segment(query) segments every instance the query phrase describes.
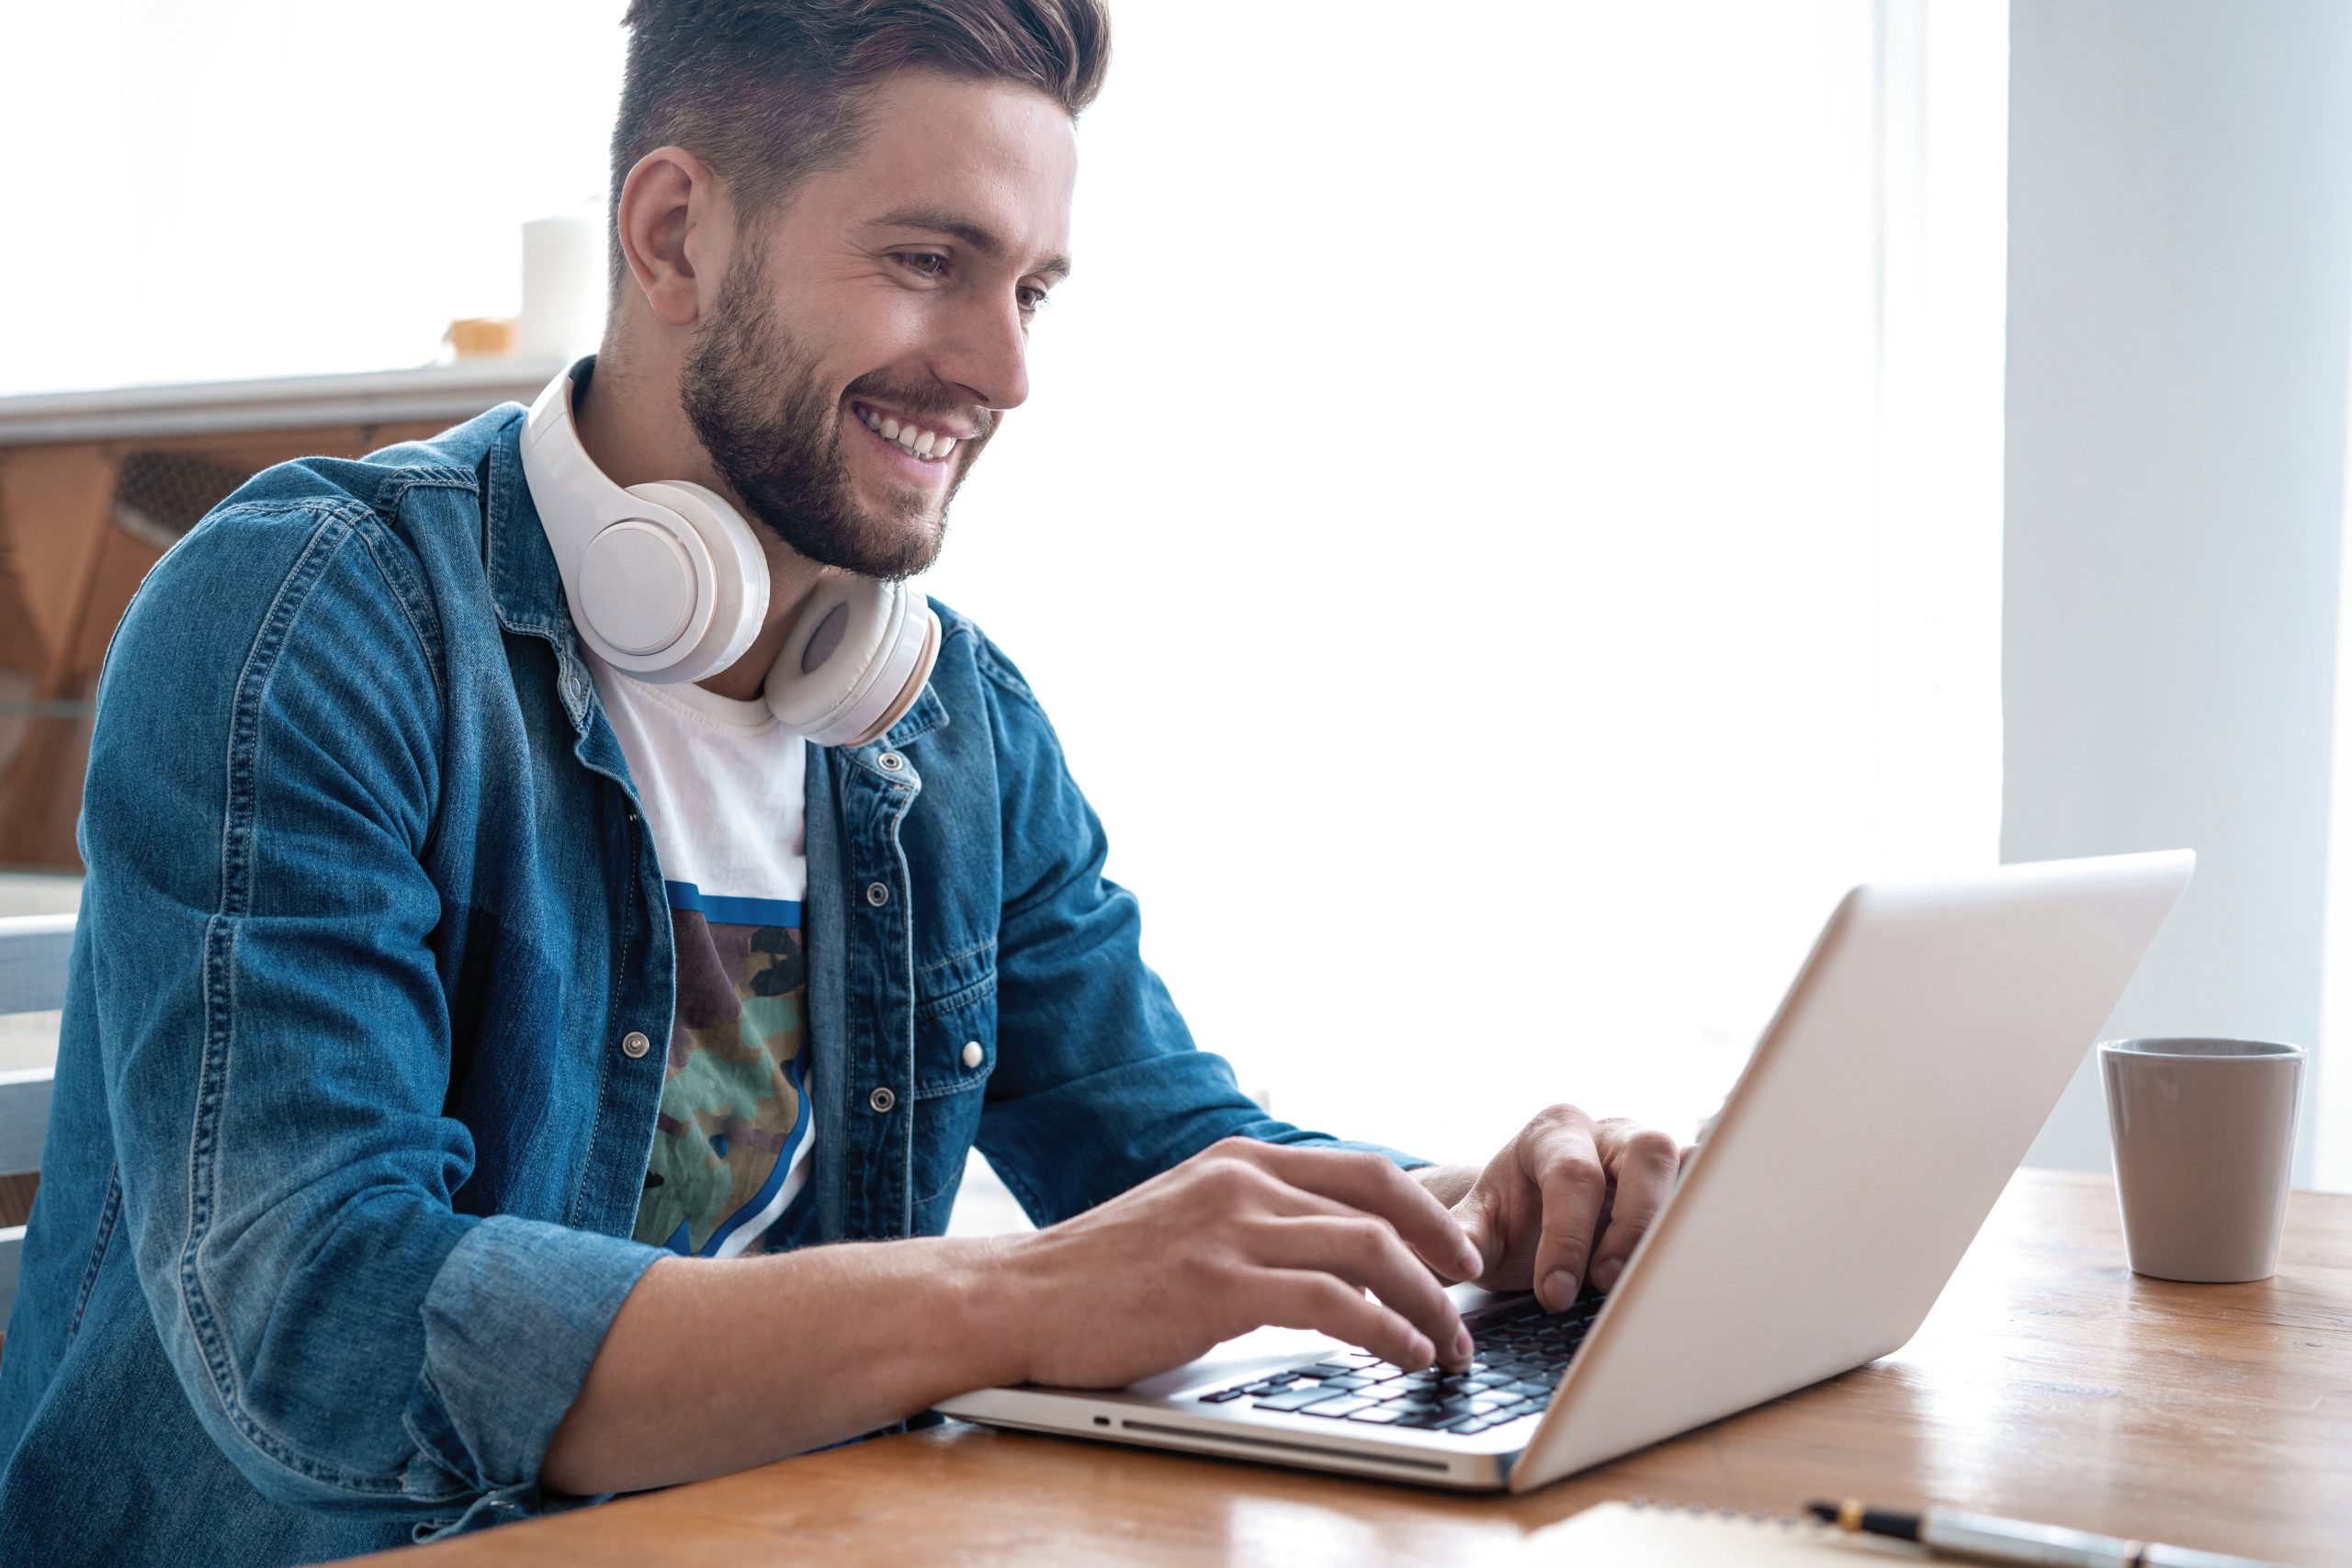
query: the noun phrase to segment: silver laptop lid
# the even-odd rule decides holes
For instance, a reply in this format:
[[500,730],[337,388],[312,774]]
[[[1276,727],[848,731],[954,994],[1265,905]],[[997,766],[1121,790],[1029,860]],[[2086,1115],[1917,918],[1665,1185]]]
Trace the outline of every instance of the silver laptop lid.
[[1855,1367],[1900,1347],[1917,1328],[2114,1007],[2190,877],[2194,854],[2177,852],[2019,865],[1950,881],[1859,886],[1839,904],[1760,1041],[1670,1204],[1645,1238],[1509,1480],[1517,1492]]

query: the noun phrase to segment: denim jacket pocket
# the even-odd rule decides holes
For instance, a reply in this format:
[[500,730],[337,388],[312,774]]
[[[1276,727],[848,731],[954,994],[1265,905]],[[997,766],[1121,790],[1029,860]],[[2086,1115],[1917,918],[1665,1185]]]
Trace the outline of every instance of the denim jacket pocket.
[[916,1193],[914,1233],[937,1234],[943,1230],[979,1124],[986,1084],[995,1059],[995,980],[992,968],[978,979],[918,1008],[915,1019],[916,1071],[910,1097],[916,1129],[912,1190]]
[[984,1087],[996,1057],[996,976],[989,954],[983,953],[976,975],[969,970],[953,977],[954,988],[918,1002],[914,1016],[914,1072],[910,1095],[916,1101],[951,1096]]

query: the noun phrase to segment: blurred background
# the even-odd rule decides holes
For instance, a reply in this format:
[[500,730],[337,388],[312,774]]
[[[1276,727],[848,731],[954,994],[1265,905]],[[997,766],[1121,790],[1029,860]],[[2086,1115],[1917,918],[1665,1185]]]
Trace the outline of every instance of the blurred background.
[[[1082,122],[1075,272],[1034,329],[1033,393],[964,490],[931,591],[975,616],[1032,678],[1114,840],[1112,874],[1143,897],[1148,947],[1201,1038],[1282,1116],[1448,1157],[1480,1157],[1542,1103],[1563,1099],[1690,1133],[1718,1102],[1837,895],[1860,878],[2183,844],[2199,851],[2199,875],[2109,1032],[2249,1034],[2312,1045],[2298,1182],[2352,1189],[2352,815],[2339,812],[2338,614],[2352,310],[2352,10],[2328,2],[2198,0],[1678,0],[1646,6],[1497,0],[1466,19],[1369,0],[1119,0],[1108,90]],[[287,0],[92,0],[0,12],[0,131],[25,159],[0,283],[0,911],[74,908],[78,785],[105,637],[155,556],[246,472],[296,452],[368,449],[533,392],[600,328],[605,155],[621,64],[620,0],[411,0],[396,13]],[[2103,1168],[2105,1116],[2086,1069],[2030,1157]],[[48,1038],[34,1020],[1,1045],[28,1062]]]

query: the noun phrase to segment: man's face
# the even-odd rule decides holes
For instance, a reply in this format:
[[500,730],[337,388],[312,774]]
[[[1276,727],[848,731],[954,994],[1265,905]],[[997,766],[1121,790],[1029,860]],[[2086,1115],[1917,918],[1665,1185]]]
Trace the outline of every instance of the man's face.
[[738,235],[715,308],[699,322],[682,379],[683,406],[718,472],[756,518],[804,557],[864,575],[897,579],[925,569],[940,549],[948,502],[1004,412],[1026,399],[1025,334],[1045,292],[1067,272],[1069,212],[1075,175],[1074,127],[1060,105],[1027,88],[909,71],[884,81],[866,104],[867,141],[849,165],[812,175],[780,212]]

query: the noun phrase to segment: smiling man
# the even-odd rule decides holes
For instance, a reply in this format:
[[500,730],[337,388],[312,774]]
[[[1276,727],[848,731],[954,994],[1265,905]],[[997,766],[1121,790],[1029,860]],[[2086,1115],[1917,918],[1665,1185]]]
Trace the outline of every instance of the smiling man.
[[[968,619],[911,599],[922,666],[867,732],[822,746],[780,717],[779,690],[830,658],[795,630],[833,592],[890,595],[940,550],[951,496],[1026,392],[1027,334],[1067,262],[1078,115],[1098,91],[1108,44],[1099,0],[639,0],[615,153],[614,303],[605,345],[526,413],[510,404],[424,443],[271,469],[227,501],[154,570],[119,628],[102,682],[81,834],[88,868],[41,1186],[0,1372],[0,1538],[26,1562],[310,1562],[743,1466],[890,1427],[952,1393],[1001,1382],[1117,1386],[1264,1323],[1323,1329],[1410,1368],[1470,1353],[1443,1280],[1535,1289],[1551,1306],[1611,1282],[1673,1183],[1672,1139],[1556,1106],[1479,1168],[1437,1167],[1271,1121],[1194,1043],[1139,952],[1136,904],[1102,875],[1105,844],[1031,688]],[[631,544],[651,576],[587,572],[571,552],[584,512],[627,491],[723,539],[704,587],[743,610],[740,639],[689,676],[663,678],[594,627],[596,593],[627,622],[701,543]],[[942,1235],[968,1152],[979,1147],[1042,1228],[985,1241]]]

